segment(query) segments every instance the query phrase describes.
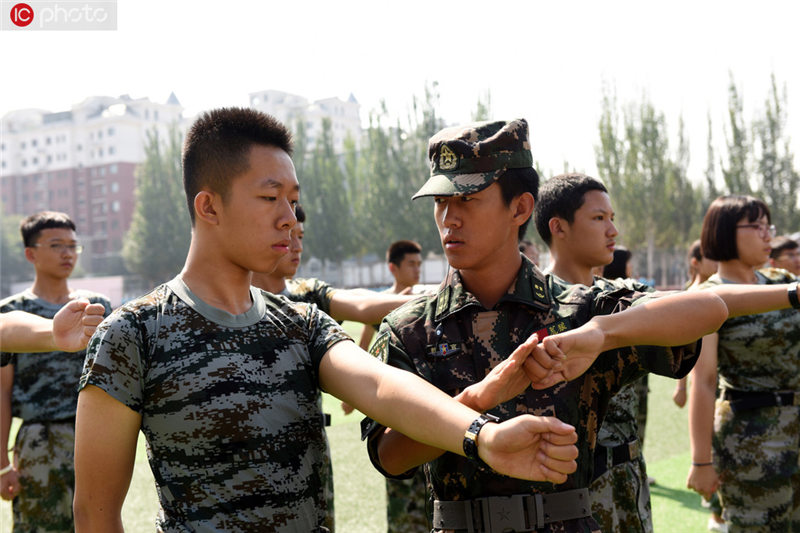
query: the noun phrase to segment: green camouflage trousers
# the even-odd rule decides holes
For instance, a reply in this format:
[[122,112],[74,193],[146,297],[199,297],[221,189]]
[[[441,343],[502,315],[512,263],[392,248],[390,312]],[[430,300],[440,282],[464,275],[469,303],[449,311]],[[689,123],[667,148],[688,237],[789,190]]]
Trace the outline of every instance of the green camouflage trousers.
[[13,501],[14,532],[32,532],[37,531],[58,532],[70,532],[74,531],[72,507],[74,491],[74,419],[68,422],[52,423],[23,423],[18,432],[14,447],[14,456],[20,475],[20,493]]
[[386,479],[387,497],[387,515],[388,533],[429,533],[432,528],[426,512],[426,506],[428,499],[426,478],[422,467],[420,467],[412,478],[404,480]]
[[324,472],[322,473],[323,481],[323,489],[327,507],[327,512],[325,520],[325,527],[327,527],[331,533],[335,531],[334,491],[333,469],[331,459],[330,448],[325,455],[325,459]]
[[713,436],[714,465],[720,476],[721,483],[719,493],[723,511],[722,516],[728,525],[730,533],[744,531],[753,532],[800,531],[800,470],[798,463],[800,453],[800,408],[791,406],[741,410],[734,414],[727,400],[717,400]]
[[603,532],[645,532],[649,533],[653,531],[649,488],[644,460],[639,457],[633,460],[612,467],[591,483],[590,490],[593,516]]

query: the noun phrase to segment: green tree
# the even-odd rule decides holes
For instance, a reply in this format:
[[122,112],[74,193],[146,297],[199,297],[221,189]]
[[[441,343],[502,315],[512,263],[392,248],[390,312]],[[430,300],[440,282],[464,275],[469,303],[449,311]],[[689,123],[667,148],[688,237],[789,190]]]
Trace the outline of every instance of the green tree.
[[182,184],[181,159],[181,134],[174,125],[167,134],[167,139],[163,142],[155,129],[147,133],[145,149],[145,160],[136,169],[136,201],[131,226],[126,236],[123,248],[123,256],[127,269],[140,276],[150,287],[177,275],[184,264],[191,237],[191,226]]
[[3,215],[0,219],[0,294],[5,295],[10,294],[10,287],[12,283],[32,279],[34,274],[31,264],[25,259],[24,248],[19,227],[20,223],[24,217],[20,215]]
[[751,194],[751,187],[749,177],[749,172],[751,145],[748,139],[747,128],[743,115],[743,103],[731,72],[729,87],[728,123],[726,143],[728,158],[727,165],[722,164],[722,171],[727,191],[731,194]]
[[783,232],[788,233],[800,229],[800,214],[798,210],[798,194],[800,190],[800,176],[793,165],[793,155],[790,148],[790,140],[786,131],[787,115],[787,103],[786,88],[779,92],[774,72],[771,77],[770,91],[765,103],[764,116],[755,121],[754,127],[758,153],[756,178],[764,199],[770,207],[773,223]]

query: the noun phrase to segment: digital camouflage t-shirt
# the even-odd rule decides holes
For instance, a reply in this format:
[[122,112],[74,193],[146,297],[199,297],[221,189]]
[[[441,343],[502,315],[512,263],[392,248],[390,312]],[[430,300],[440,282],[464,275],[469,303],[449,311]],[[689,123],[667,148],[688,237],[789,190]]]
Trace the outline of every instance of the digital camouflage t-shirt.
[[90,343],[81,385],[95,385],[142,416],[141,428],[147,439],[149,460],[155,478],[161,506],[156,526],[166,531],[276,531],[309,532],[323,524],[326,512],[320,475],[327,445],[319,402],[318,368],[322,357],[332,345],[349,338],[337,324],[314,305],[292,304],[283,298],[251,287],[252,309],[236,316],[203,303],[178,277],[119,309],[103,322]]

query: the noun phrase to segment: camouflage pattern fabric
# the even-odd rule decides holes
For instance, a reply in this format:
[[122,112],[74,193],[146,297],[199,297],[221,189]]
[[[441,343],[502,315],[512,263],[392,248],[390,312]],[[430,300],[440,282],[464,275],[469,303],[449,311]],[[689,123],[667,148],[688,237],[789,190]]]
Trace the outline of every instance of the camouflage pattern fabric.
[[634,383],[634,387],[637,395],[637,413],[636,417],[637,425],[637,435],[642,447],[644,446],[648,411],[648,406],[649,384],[648,376],[647,374]]
[[431,524],[427,514],[428,493],[425,472],[421,469],[417,469],[413,477],[406,479],[386,479],[387,501],[387,533],[429,533],[431,529]]
[[281,294],[285,296],[294,302],[313,303],[326,314],[330,315],[330,304],[333,296],[336,290],[327,283],[315,278],[294,278],[286,281],[286,288]]
[[[523,263],[515,281],[493,309],[487,311],[464,287],[458,272],[451,270],[436,295],[412,301],[389,314],[371,351],[391,365],[416,373],[452,396],[483,378],[533,332],[554,333],[579,326],[597,314],[606,314],[653,297],[623,287],[610,291],[575,284],[565,289],[544,276],[527,258]],[[557,417],[575,426],[578,433],[579,462],[577,470],[561,485],[520,480],[498,475],[475,462],[451,453],[446,453],[429,464],[429,480],[435,500],[462,500],[490,496],[555,492],[588,487],[593,476],[593,458],[599,424],[605,415],[610,398],[623,386],[649,371],[674,377],[685,375],[696,360],[695,346],[655,351],[628,348],[602,354],[583,376],[542,391],[528,390],[522,395],[491,410],[491,414],[506,419],[524,413]],[[542,531],[585,532],[599,530],[596,521],[589,518],[547,524]],[[377,469],[385,474],[377,459],[374,437],[382,428],[373,422],[365,428],[370,456]]]
[[[46,353],[22,354],[0,353],[0,366],[14,365],[14,383],[12,401],[12,416],[20,418],[27,422],[63,420],[74,418],[77,404],[77,393],[76,386],[80,378],[86,351],[80,351],[74,353],[55,351]],[[30,289],[21,293],[11,296],[0,301],[0,313],[20,310],[51,319],[61,309],[62,305],[51,303],[39,298]],[[88,298],[90,302],[104,304],[106,316],[111,313],[111,305],[107,298],[91,291],[77,290],[70,295],[71,299]]]
[[14,461],[20,474],[21,494],[12,501],[12,512],[15,532],[45,531],[52,532],[74,532],[72,506],[74,491],[74,421],[60,423],[23,423],[18,432],[14,447]]
[[440,131],[429,140],[428,155],[432,176],[412,198],[437,195],[444,196],[473,194],[486,188],[503,175],[507,169],[516,168],[532,169],[533,162],[528,135],[528,124],[524,118],[512,121],[481,122],[447,128]]
[[[722,481],[719,491],[724,517],[730,532],[745,531],[783,531],[800,530],[800,468],[798,464],[800,429],[800,406],[788,406],[732,411],[729,400],[717,399],[712,443],[714,465]],[[800,391],[800,316],[794,308],[767,313],[733,318],[726,321],[719,330],[718,357],[719,384],[722,390],[761,391]],[[784,283],[794,280],[794,276],[780,269],[762,269],[756,274],[761,284]],[[716,273],[701,288],[725,282]]]
[[[603,531],[649,532],[653,530],[650,494],[647,478],[645,462],[641,452],[641,440],[639,440],[639,457],[627,463],[614,466],[592,481],[590,488],[593,515]],[[640,391],[642,381],[648,379],[646,375],[624,386],[612,397],[597,436],[597,443],[603,446],[597,453],[608,454],[607,450],[639,439],[640,429],[639,422],[641,418]],[[605,292],[628,288],[640,292],[655,292],[651,287],[628,279],[610,280],[596,276],[594,284]],[[571,284],[551,274],[551,280],[566,289]],[[652,347],[641,349],[658,350],[658,348]],[[606,463],[609,464],[609,459],[604,457]]]
[[[86,351],[72,353],[55,351],[43,353],[0,354],[0,366],[13,365],[14,375],[11,405],[12,416],[20,418],[24,421],[13,450],[20,475],[21,492],[12,502],[15,531],[30,531],[51,524],[53,531],[72,531],[72,504],[74,488],[73,452],[74,448],[74,420],[77,403],[77,387]],[[40,299],[30,289],[0,301],[0,313],[20,310],[51,319],[62,306]],[[104,304],[106,316],[112,312],[108,298],[90,291],[78,290],[70,294],[71,299],[86,298],[93,303]],[[60,428],[49,433],[46,428]],[[56,421],[64,424],[51,424]]]
[[592,502],[592,512],[595,519],[600,525],[601,530],[607,532],[652,532],[653,528],[650,495],[647,479],[645,463],[641,455],[637,459],[620,464],[608,470],[604,474],[592,481],[590,488],[590,494]]
[[284,298],[251,287],[253,307],[245,313],[235,316],[204,303],[177,278],[121,308],[100,325],[89,347],[81,385],[94,384],[142,416],[141,428],[147,440],[150,465],[155,477],[161,508],[155,525],[166,531],[318,531],[326,519],[323,473],[327,446],[319,399],[318,367],[322,357],[332,345],[351,338],[331,319],[312,304],[293,304]]
[[[330,303],[336,290],[327,283],[315,278],[294,278],[286,281],[286,288],[280,293],[293,302],[314,304],[326,314],[330,314]],[[320,473],[323,477],[328,514],[325,525],[333,532],[335,525],[335,507],[334,482],[332,461],[329,448],[326,452],[324,472]],[[320,407],[322,401],[320,395]]]

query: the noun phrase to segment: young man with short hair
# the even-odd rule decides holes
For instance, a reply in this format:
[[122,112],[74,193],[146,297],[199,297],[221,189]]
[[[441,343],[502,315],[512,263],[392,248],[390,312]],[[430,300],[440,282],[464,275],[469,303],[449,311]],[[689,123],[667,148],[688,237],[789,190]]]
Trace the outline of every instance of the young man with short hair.
[[[75,518],[80,532],[122,531],[120,512],[131,478],[139,429],[144,432],[161,505],[156,527],[165,531],[322,531],[326,513],[321,476],[326,440],[318,399],[320,388],[350,403],[376,419],[422,441],[458,453],[465,431],[480,415],[408,373],[392,370],[359,349],[333,320],[311,304],[296,304],[251,286],[251,272],[270,272],[288,251],[300,189],[291,159],[291,141],[287,129],[272,117],[251,109],[229,108],[203,113],[189,130],[184,147],[184,182],[193,225],[191,245],[183,271],[174,279],[126,305],[103,322],[90,343],[79,395],[75,452],[76,475]],[[575,466],[574,429],[553,418],[524,416],[502,424],[489,424],[476,439],[479,456],[507,475],[561,482]],[[558,374],[558,363],[542,350],[528,343],[514,354],[528,361],[538,380]]]
[[[386,253],[386,259],[389,270],[394,279],[393,285],[385,292],[391,294],[408,294],[419,281],[422,263],[421,248],[418,243],[408,240],[400,240],[392,243]],[[362,349],[368,350],[378,324],[365,324],[360,339],[359,344]]]
[[[552,293],[562,298],[577,286],[595,286],[607,291],[652,292],[652,288],[629,279],[611,280],[593,276],[592,270],[610,264],[615,256],[617,229],[614,223],[614,212],[606,187],[599,181],[586,175],[577,173],[555,176],[541,186],[535,213],[535,220],[538,232],[549,248],[553,261],[549,269],[552,274],[548,278]],[[597,434],[593,478],[590,487],[593,514],[603,531],[649,532],[653,529],[648,481],[637,420],[641,406],[637,389],[638,381],[625,385],[611,398]],[[667,348],[651,347],[638,347],[639,352],[649,353],[653,357],[668,357]]]
[[[533,212],[539,177],[533,169],[526,121],[477,123],[444,129],[429,140],[430,178],[414,197],[434,196],[434,217],[451,270],[435,295],[414,301],[388,315],[371,350],[391,365],[423,377],[460,402],[486,414],[474,427],[496,419],[512,420],[524,413],[561,415],[575,425],[579,434],[578,470],[563,483],[545,483],[516,480],[501,475],[474,457],[468,433],[464,445],[467,458],[425,445],[379,423],[366,422],[364,432],[373,464],[388,477],[408,477],[424,462],[433,493],[433,526],[435,531],[596,531],[588,499],[598,423],[611,396],[644,369],[667,375],[684,375],[694,363],[698,354],[683,348],[668,350],[668,358],[650,358],[634,349],[616,349],[641,344],[687,344],[719,326],[728,314],[727,302],[738,312],[748,300],[740,295],[723,300],[715,294],[688,293],[656,299],[608,317],[620,301],[594,287],[585,287],[564,300],[549,291],[547,278],[519,252],[518,245]],[[558,372],[533,382],[525,372],[532,359],[518,360],[511,351],[522,341],[545,337],[538,347],[552,355],[566,354]],[[786,286],[767,295],[783,306],[790,305]],[[556,383],[561,377],[572,381]]]
[[[76,385],[79,379],[85,353],[81,350],[70,353],[56,350],[43,353],[0,353],[0,467],[3,471],[0,481],[0,497],[12,501],[14,530],[73,531],[72,501],[74,490],[73,446],[75,433]],[[99,304],[107,316],[112,310],[107,297],[90,291],[69,289],[68,280],[76,264],[82,248],[77,240],[75,223],[65,213],[45,211],[27,217],[20,225],[26,259],[34,265],[35,275],[33,284],[29,289],[0,301],[0,313],[23,311],[51,319],[65,306],[86,307],[87,303]],[[14,444],[14,463],[9,463],[8,448],[12,416],[23,419]]]
[[787,236],[779,236],[771,240],[770,266],[787,270],[796,276],[800,276],[800,243]]

